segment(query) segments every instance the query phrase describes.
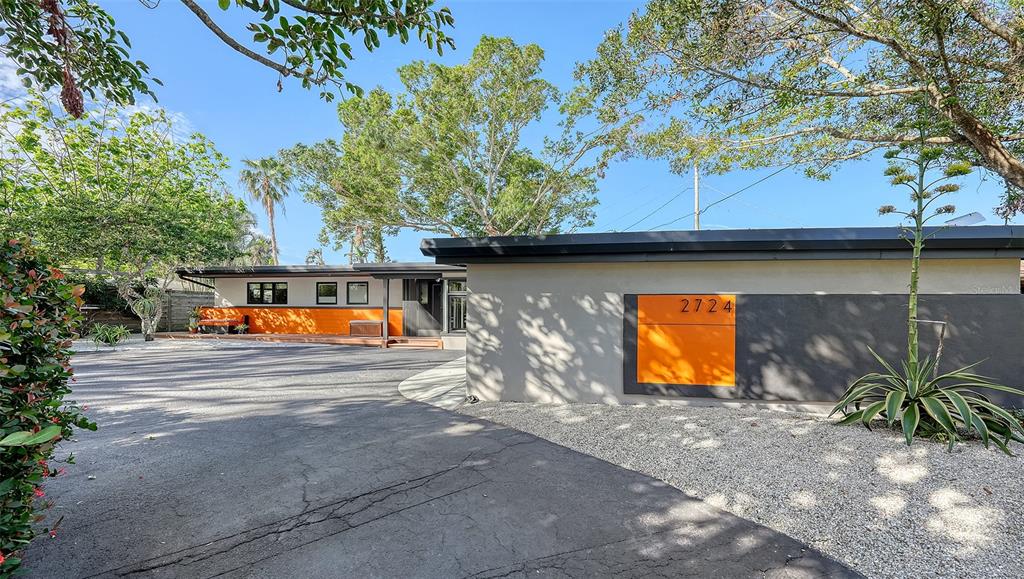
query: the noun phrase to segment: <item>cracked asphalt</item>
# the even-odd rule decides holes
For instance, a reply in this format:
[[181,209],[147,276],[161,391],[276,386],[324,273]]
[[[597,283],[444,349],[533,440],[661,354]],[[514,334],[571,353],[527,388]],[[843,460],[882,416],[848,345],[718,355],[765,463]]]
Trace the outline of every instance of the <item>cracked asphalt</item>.
[[58,505],[48,513],[50,522],[60,519],[56,539],[40,538],[27,551],[28,577],[513,577],[517,576],[854,577],[858,575],[788,536],[728,514],[659,481],[512,429],[401,398],[396,387],[402,379],[462,355],[452,351],[401,351],[319,345],[239,344],[159,341],[148,347],[114,352],[84,352],[76,355],[76,398],[101,425],[97,433],[84,432],[61,448],[78,459],[66,475],[47,483],[46,492]]

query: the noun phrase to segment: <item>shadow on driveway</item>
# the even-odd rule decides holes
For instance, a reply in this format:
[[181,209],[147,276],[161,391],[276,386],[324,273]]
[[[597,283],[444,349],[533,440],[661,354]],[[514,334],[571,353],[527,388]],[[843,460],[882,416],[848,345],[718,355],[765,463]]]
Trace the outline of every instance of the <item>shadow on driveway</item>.
[[387,351],[316,345],[258,345],[217,349],[175,346],[117,352],[82,353],[74,359],[79,377],[75,396],[101,425],[97,433],[84,432],[61,448],[78,458],[68,475],[49,482],[46,491],[58,503],[49,520],[63,517],[57,539],[39,538],[28,551],[26,566],[33,577],[222,576],[448,577],[649,575],[743,577],[855,576],[846,568],[784,535],[720,511],[661,482],[529,435],[401,398],[395,387],[404,378],[459,356],[459,351]]

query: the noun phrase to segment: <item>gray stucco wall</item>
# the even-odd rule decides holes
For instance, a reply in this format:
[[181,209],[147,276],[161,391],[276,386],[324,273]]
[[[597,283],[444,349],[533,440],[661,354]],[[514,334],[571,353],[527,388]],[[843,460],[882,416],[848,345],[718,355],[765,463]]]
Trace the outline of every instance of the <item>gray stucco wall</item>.
[[[869,344],[886,357],[899,358],[905,345],[905,262],[863,261],[840,264],[815,262],[768,264],[747,269],[734,262],[726,267],[703,264],[545,264],[469,266],[470,298],[467,367],[469,392],[484,400],[524,400],[544,402],[646,403],[666,397],[624,394],[623,337],[624,296],[633,293],[737,293],[737,387],[724,392],[704,392],[703,396],[790,401],[833,401],[851,380],[878,367],[866,349]],[[1019,260],[925,260],[921,318],[949,320],[944,367],[987,359],[979,371],[1016,386],[1024,385],[1024,297],[1019,294]],[[925,352],[934,346],[935,328],[922,328]]]

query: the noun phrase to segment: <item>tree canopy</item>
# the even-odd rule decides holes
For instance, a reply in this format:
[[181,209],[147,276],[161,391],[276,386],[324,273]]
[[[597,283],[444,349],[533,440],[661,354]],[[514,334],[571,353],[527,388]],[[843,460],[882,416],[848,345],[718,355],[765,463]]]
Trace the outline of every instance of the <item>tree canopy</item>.
[[576,117],[594,115],[612,125],[632,127],[605,154],[636,153],[670,158],[678,170],[696,160],[715,171],[792,164],[804,167],[811,176],[827,177],[836,164],[917,139],[916,133],[899,128],[921,120],[922,110],[930,119],[928,146],[939,146],[949,158],[966,160],[1002,177],[1008,185],[1007,207],[1012,209],[1024,185],[1024,6],[1019,0],[953,0],[849,2],[786,0],[770,3],[751,3],[740,0],[653,0],[624,25],[608,32],[594,60],[580,65],[576,73],[580,83],[565,109]]
[[78,121],[53,111],[48,102],[34,98],[25,105],[0,111],[0,212],[4,234],[29,236],[61,265],[112,272],[142,272],[142,276],[155,274],[155,268],[231,259],[239,253],[241,241],[253,219],[242,202],[229,195],[220,175],[227,163],[210,142],[198,133],[183,139],[174,137],[174,125],[164,112],[157,110],[130,113],[116,107],[94,110]]
[[379,88],[339,104],[339,118],[344,131],[341,139],[293,147],[281,156],[295,168],[301,191],[323,211],[326,235],[337,244],[352,242],[357,234],[368,243],[402,228],[453,235],[501,235],[556,232],[586,226],[592,223],[596,172],[587,155],[599,142],[570,132],[538,144],[527,139],[524,132],[561,101],[558,89],[540,76],[544,52],[536,45],[517,46],[511,39],[484,37],[465,64],[448,66],[417,61],[398,70],[405,91],[393,95]]
[[264,158],[255,160],[243,159],[243,167],[239,174],[239,183],[246,191],[251,198],[262,206],[267,217],[270,231],[271,264],[277,265],[279,257],[279,248],[277,240],[275,223],[276,209],[279,205],[283,214],[284,210],[283,203],[291,188],[292,177],[288,166],[273,158]]
[[[354,58],[352,42],[361,43],[368,52],[381,46],[380,36],[397,37],[404,45],[412,35],[440,54],[455,43],[445,30],[455,24],[449,8],[433,8],[434,0],[217,0],[221,10],[243,10],[254,18],[245,28],[251,36],[245,41],[228,32],[195,0],[180,0],[206,28],[234,51],[278,73],[278,90],[282,90],[284,78],[296,78],[304,88],[319,88],[322,99],[333,100],[335,88],[361,94],[361,88],[345,80],[346,63]],[[91,99],[101,98],[120,105],[133,104],[137,93],[155,97],[152,86],[161,82],[150,75],[145,62],[130,59],[131,41],[104,9],[89,0],[4,0],[0,5],[0,53],[18,64],[17,74],[28,85],[44,91],[60,87],[62,105],[75,118],[85,113],[83,92]],[[159,1],[139,0],[150,8],[158,7]]]
[[86,113],[80,121],[54,112],[46,101],[36,99],[19,108],[4,108],[0,116],[0,233],[13,237],[29,237],[62,267],[83,268],[112,279],[123,297],[142,322],[143,333],[150,340],[161,315],[164,297],[178,266],[229,261],[239,255],[254,220],[242,202],[229,195],[220,176],[227,163],[210,142],[198,133],[184,139],[175,136],[173,124],[162,110],[128,112],[113,106]]

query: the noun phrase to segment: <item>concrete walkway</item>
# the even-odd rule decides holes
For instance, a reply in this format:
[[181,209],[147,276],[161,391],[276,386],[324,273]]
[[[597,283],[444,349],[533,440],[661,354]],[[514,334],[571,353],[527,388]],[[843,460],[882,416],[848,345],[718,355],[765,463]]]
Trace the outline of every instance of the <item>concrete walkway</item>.
[[448,410],[454,410],[465,402],[466,394],[466,372],[465,367],[466,359],[464,356],[403,380],[397,388],[401,394],[408,399],[429,404],[436,407]]
[[63,517],[55,539],[40,538],[27,550],[25,566],[30,577],[546,577],[550,576],[797,577],[855,576],[848,569],[787,536],[724,512],[652,478],[567,449],[528,434],[403,398],[396,388],[406,378],[454,359],[451,351],[392,351],[339,346],[254,344],[227,348],[151,347],[113,352],[83,352],[74,359],[78,379],[73,398],[89,407],[89,414],[101,425],[98,432],[80,432],[59,451],[77,455],[67,474],[45,483],[45,492],[58,505],[47,513],[51,522]]

